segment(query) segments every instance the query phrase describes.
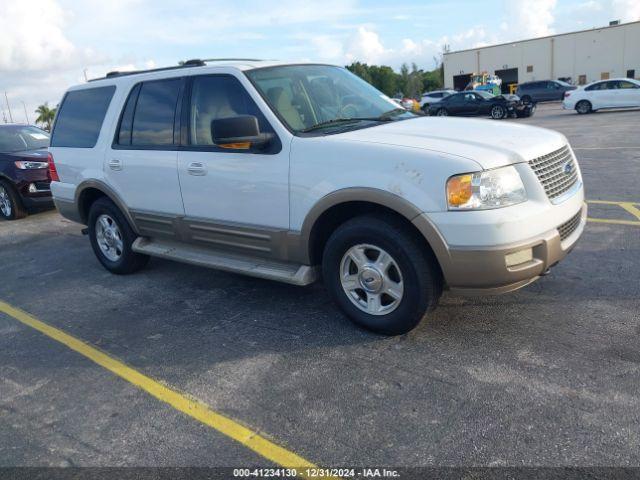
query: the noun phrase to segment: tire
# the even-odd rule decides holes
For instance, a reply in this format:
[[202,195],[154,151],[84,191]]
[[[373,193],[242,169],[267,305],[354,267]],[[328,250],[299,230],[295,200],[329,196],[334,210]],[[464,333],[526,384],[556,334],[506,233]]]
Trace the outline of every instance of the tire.
[[[435,308],[442,292],[443,280],[435,257],[405,225],[392,216],[374,216],[366,215],[349,220],[335,230],[325,245],[323,256],[322,269],[325,285],[332,299],[355,324],[380,334],[391,335],[404,334],[415,328],[427,312]],[[384,268],[378,263],[386,254],[390,259]],[[356,258],[360,258],[360,264],[356,263]]]
[[147,264],[149,257],[135,252],[130,248],[137,236],[120,210],[110,199],[103,197],[95,201],[91,206],[88,221],[89,236],[94,253],[102,265],[109,271],[115,274],[129,274],[138,271]]
[[491,109],[491,110],[490,114],[492,118],[496,120],[503,119],[506,117],[507,113],[506,109],[500,105],[494,105]]
[[436,115],[439,116],[447,116],[449,115],[447,110],[445,108],[441,108],[437,110]]
[[15,220],[23,218],[27,216],[27,210],[25,209],[19,196],[12,184],[5,180],[0,180],[0,218],[7,220]]
[[524,95],[526,96],[521,97],[521,101],[525,104],[529,104],[532,103],[532,98],[528,95]]
[[581,100],[576,104],[575,108],[578,114],[587,114],[592,112],[592,105],[589,101],[585,100]]

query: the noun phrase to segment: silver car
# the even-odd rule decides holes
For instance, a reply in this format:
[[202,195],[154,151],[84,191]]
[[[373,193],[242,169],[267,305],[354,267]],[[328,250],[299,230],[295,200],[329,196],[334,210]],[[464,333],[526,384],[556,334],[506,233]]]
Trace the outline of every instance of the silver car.
[[428,110],[429,106],[439,102],[450,95],[457,92],[454,90],[444,89],[446,90],[438,90],[430,92],[423,94],[420,102],[422,110]]

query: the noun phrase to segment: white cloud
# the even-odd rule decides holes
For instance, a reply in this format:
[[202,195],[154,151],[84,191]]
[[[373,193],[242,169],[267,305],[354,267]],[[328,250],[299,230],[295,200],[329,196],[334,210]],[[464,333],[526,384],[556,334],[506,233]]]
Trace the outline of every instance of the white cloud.
[[549,35],[554,33],[552,26],[555,20],[554,15],[556,4],[556,0],[505,0],[506,21],[510,32],[515,32],[515,38],[510,38],[507,40],[513,40],[525,38],[530,38]]
[[611,5],[611,9],[613,16],[612,20],[620,20],[623,22],[627,22],[640,20],[640,0],[612,0]]
[[365,27],[359,27],[355,33],[348,39],[345,45],[345,58],[349,61],[361,61],[367,63],[380,63],[386,60],[392,54],[392,50],[385,48],[382,43],[379,36],[376,32]]
[[72,43],[65,35],[64,30],[66,22],[65,13],[55,0],[21,0],[0,2],[0,31],[2,35],[0,42],[0,71],[35,71],[49,69],[63,69],[73,65],[78,65],[96,56],[89,49],[79,48]]

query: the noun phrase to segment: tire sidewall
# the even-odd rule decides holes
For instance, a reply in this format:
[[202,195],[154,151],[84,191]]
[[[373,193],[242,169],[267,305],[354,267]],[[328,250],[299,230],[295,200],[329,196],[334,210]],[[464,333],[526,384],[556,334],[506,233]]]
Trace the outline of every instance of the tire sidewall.
[[6,192],[10,202],[11,211],[10,215],[6,216],[1,210],[0,213],[0,218],[8,221],[15,220],[20,218],[19,212],[22,211],[22,206],[18,203],[19,201],[17,194],[11,184],[4,180],[0,180],[0,186],[3,187]]
[[[576,111],[580,114],[586,114],[591,112],[592,108],[589,102],[585,100],[580,100],[576,106]],[[585,105],[586,107],[582,112],[580,107],[581,105]]]
[[[381,233],[379,229],[363,227],[357,230],[351,229],[336,232],[327,243],[323,258],[323,274],[327,287],[332,298],[349,317],[357,324],[365,328],[370,329],[382,334],[393,334],[404,333],[415,327],[420,321],[422,317],[419,313],[426,311],[428,302],[419,300],[425,296],[420,290],[420,281],[413,262],[398,242]],[[340,279],[340,265],[343,257],[347,250],[357,244],[370,244],[383,249],[394,258],[402,275],[404,292],[400,305],[393,311],[385,315],[373,315],[363,312],[354,305],[343,290]]]
[[[90,241],[93,251],[100,262],[106,269],[115,273],[122,273],[126,271],[129,263],[135,254],[130,247],[136,236],[121,212],[112,202],[101,199],[94,203],[90,210],[88,221],[88,225]],[[117,225],[123,238],[123,253],[117,261],[113,261],[105,257],[98,244],[96,236],[96,224],[98,217],[103,214],[107,214],[112,218]]]
[[437,111],[437,116],[443,116],[445,117],[449,115],[447,110],[444,108],[442,108]]
[[[505,118],[506,114],[506,109],[500,105],[496,105],[492,107],[490,114],[493,119],[499,120]],[[498,116],[495,116],[493,111],[498,111],[502,113]]]

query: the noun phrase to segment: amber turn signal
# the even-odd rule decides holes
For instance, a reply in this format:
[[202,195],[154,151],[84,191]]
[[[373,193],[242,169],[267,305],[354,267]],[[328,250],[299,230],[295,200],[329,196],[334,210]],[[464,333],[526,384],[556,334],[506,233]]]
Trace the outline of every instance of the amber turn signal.
[[465,204],[473,197],[472,182],[472,174],[465,174],[452,177],[447,181],[447,195],[449,206],[457,207]]

